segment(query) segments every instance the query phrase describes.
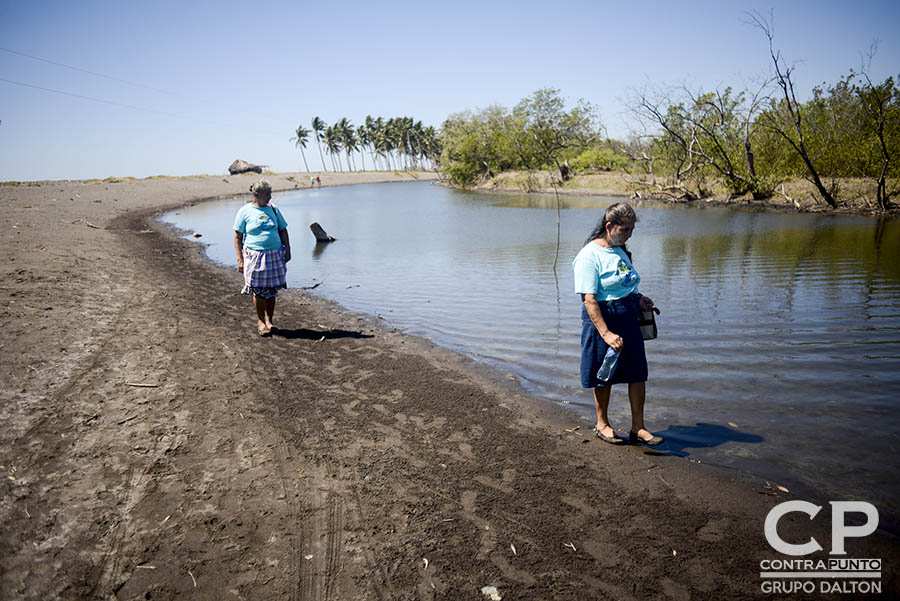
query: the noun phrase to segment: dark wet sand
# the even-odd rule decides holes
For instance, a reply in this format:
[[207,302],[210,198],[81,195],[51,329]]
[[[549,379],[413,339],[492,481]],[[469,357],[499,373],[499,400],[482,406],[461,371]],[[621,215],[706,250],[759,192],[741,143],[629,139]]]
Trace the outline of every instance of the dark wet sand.
[[[496,586],[503,599],[739,599],[765,596],[760,591],[760,560],[777,557],[762,536],[767,510],[792,495],[641,448],[607,446],[583,430],[568,432],[575,419],[457,355],[385,329],[374,320],[341,311],[328,302],[291,291],[279,297],[276,320],[282,330],[268,340],[255,335],[255,318],[236,270],[215,266],[193,245],[154,219],[161,211],[206,198],[244,193],[255,176],[213,176],[113,182],[43,182],[38,186],[2,186],[3,292],[0,368],[2,373],[0,456],[6,490],[0,502],[0,599],[485,599],[481,587]],[[882,557],[885,598],[899,594],[897,539],[878,535],[848,542],[849,557]],[[802,514],[781,522],[781,536],[799,544],[813,535],[829,549],[828,508],[812,525]],[[391,174],[324,174],[325,184],[411,179]],[[268,176],[277,190],[307,186],[308,174]],[[310,235],[296,227],[291,236]]]

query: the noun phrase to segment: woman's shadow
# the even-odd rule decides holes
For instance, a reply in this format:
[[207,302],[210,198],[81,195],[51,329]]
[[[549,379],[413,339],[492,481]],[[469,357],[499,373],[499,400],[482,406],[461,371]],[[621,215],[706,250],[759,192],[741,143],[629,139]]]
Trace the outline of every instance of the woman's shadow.
[[272,330],[272,336],[288,339],[315,340],[315,341],[345,338],[362,339],[372,338],[375,336],[357,331],[350,331],[341,329],[321,330],[313,330],[305,328],[287,329],[281,327]]
[[690,457],[689,449],[712,448],[729,442],[756,443],[764,442],[765,438],[759,435],[742,432],[733,428],[716,424],[704,423],[698,423],[694,426],[682,426],[678,425],[670,426],[666,430],[653,433],[664,437],[665,441],[661,446],[646,450],[655,454],[682,457]]

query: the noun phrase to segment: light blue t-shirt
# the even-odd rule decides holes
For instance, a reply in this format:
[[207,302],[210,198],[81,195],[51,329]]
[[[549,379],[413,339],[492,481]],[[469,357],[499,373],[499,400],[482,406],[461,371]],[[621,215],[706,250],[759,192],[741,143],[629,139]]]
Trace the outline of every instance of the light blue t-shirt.
[[594,243],[590,242],[578,253],[573,262],[575,292],[579,294],[594,294],[598,300],[602,301],[620,299],[637,292],[640,278],[624,251],[620,247],[606,248]]
[[237,213],[234,224],[234,230],[244,235],[243,245],[254,250],[270,250],[280,248],[282,243],[278,232],[288,227],[280,211],[276,210],[272,204],[263,207],[259,207],[252,204],[248,204],[241,207]]

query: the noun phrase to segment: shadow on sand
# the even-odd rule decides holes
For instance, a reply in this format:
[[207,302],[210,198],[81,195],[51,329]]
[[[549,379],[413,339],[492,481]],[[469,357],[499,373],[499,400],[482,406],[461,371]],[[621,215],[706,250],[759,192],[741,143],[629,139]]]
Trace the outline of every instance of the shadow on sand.
[[658,455],[664,455],[682,457],[690,457],[689,449],[709,448],[719,446],[728,442],[760,443],[766,440],[762,436],[746,433],[723,425],[704,423],[698,423],[694,426],[686,426],[674,425],[662,431],[655,431],[654,433],[664,437],[665,441],[659,446],[654,448],[644,447],[647,452]]
[[350,338],[361,339],[372,338],[375,336],[355,331],[351,331],[339,329],[325,330],[314,330],[302,328],[296,329],[288,329],[278,328],[272,331],[272,337],[279,337],[289,339],[319,340],[323,339],[327,340],[343,338]]

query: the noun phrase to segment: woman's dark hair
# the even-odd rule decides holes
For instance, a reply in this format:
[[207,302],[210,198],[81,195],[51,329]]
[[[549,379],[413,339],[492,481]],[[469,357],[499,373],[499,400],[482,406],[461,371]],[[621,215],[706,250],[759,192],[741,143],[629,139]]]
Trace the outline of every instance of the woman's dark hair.
[[[606,209],[602,218],[595,226],[585,241],[585,246],[594,240],[600,238],[607,239],[607,234],[606,227],[607,223],[620,226],[637,222],[637,215],[632,207],[626,203],[615,203]],[[631,259],[631,254],[623,244],[622,248],[625,252],[627,256]]]
[[255,183],[251,185],[250,190],[256,198],[265,193],[270,193],[271,195],[272,189],[271,185],[266,179],[261,179]]

